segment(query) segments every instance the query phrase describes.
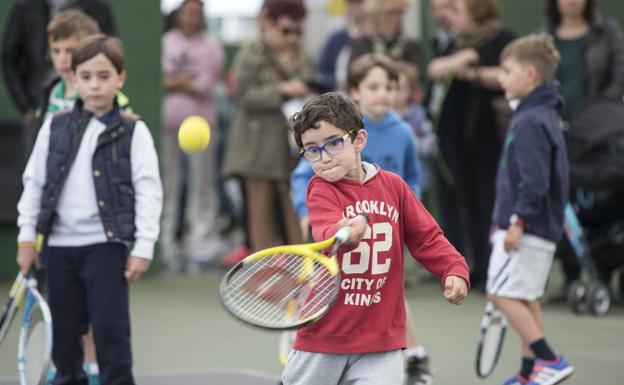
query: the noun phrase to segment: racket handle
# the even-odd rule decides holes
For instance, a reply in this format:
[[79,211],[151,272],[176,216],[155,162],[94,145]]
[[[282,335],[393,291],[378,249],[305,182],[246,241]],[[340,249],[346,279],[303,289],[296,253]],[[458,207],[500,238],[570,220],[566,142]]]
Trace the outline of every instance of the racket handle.
[[349,238],[351,234],[351,228],[347,226],[346,226],[344,227],[343,227],[337,232],[335,236],[337,245],[340,245],[346,242]]

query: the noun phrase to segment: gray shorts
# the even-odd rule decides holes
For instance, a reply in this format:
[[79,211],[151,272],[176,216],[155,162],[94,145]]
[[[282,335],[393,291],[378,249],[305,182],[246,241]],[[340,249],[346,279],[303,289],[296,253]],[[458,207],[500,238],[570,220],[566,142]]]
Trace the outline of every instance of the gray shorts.
[[402,385],[404,380],[404,366],[403,353],[400,349],[386,352],[355,354],[336,354],[307,352],[293,349],[290,353],[282,377],[283,385]]
[[555,243],[537,236],[529,234],[522,235],[519,241],[519,249],[507,253],[504,248],[504,240],[507,232],[503,230],[497,230],[492,236],[492,251],[488,270],[487,293],[497,296],[532,301],[538,299],[543,295],[556,247]]

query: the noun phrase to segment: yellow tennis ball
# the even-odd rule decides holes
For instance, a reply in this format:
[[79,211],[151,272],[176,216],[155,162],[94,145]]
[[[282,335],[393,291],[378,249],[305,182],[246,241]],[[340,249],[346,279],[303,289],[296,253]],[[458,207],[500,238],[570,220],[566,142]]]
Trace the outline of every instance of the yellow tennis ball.
[[178,136],[178,143],[180,148],[187,153],[191,153],[203,151],[209,144],[211,134],[208,122],[201,116],[194,115],[186,118],[182,123],[179,129]]

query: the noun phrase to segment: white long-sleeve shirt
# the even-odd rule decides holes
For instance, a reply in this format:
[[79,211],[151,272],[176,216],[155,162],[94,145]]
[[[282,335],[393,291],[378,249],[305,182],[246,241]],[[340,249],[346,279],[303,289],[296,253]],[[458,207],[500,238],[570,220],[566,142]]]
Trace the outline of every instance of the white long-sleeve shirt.
[[[92,161],[99,135],[105,130],[106,126],[96,118],[92,118],[87,126],[76,156],[61,192],[56,210],[57,214],[47,240],[48,246],[79,247],[108,241],[99,213],[93,176]],[[154,245],[158,238],[163,195],[157,156],[153,139],[144,121],[138,121],[135,126],[131,144],[130,162],[135,200],[135,242],[130,255],[149,259],[153,258]],[[39,133],[32,153],[23,175],[24,190],[18,204],[18,242],[34,242],[37,236],[36,227],[44,185],[46,180],[46,163],[48,155],[51,119],[47,119],[44,123]]]

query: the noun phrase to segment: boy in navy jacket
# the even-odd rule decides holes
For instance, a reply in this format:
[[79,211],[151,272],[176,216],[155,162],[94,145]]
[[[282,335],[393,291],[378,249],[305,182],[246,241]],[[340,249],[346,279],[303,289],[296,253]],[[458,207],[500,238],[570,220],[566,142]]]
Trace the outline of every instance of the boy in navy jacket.
[[505,314],[522,341],[522,365],[519,373],[505,381],[504,385],[551,385],[559,383],[572,374],[574,370],[563,356],[555,354],[544,337],[539,299],[543,294],[556,246],[563,233],[564,208],[567,200],[568,184],[568,168],[567,155],[558,112],[561,102],[557,83],[551,80],[559,62],[559,55],[550,37],[543,34],[524,37],[509,44],[501,54],[502,71],[499,75],[499,81],[505,92],[505,96],[515,110],[510,123],[497,175],[493,224],[496,229],[492,236],[493,248],[488,273],[487,291],[489,297]]

